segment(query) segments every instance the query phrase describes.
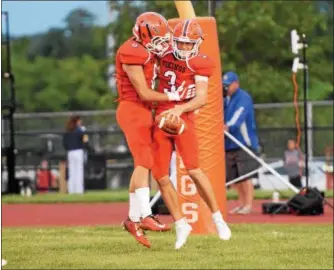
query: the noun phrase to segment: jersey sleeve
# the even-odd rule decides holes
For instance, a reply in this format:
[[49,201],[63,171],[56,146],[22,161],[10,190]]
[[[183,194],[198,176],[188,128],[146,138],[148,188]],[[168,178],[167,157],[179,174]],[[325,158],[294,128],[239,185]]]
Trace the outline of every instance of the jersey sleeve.
[[215,65],[215,64],[208,56],[204,55],[200,55],[190,60],[189,63],[190,66],[193,70],[196,76],[197,75],[208,77],[211,77],[213,73],[216,66]]
[[150,58],[150,54],[146,49],[136,42],[134,41],[128,41],[128,42],[122,45],[119,50],[120,60],[122,64],[135,65],[143,65],[148,62],[149,58]]

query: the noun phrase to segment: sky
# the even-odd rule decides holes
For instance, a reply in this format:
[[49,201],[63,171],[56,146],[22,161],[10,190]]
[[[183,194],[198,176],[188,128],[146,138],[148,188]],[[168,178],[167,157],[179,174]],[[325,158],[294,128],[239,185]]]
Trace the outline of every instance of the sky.
[[88,10],[96,16],[96,23],[100,25],[107,25],[109,17],[107,5],[107,1],[33,1],[2,0],[2,11],[9,11],[9,20],[10,32],[12,36],[29,35],[43,32],[52,27],[61,27],[65,25],[63,20],[68,13],[73,9],[82,7]]

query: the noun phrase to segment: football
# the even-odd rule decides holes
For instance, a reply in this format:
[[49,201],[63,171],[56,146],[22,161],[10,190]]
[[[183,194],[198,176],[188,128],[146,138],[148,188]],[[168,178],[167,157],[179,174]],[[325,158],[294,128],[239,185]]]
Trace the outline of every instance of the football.
[[156,124],[159,128],[167,133],[175,135],[179,135],[183,133],[184,132],[186,128],[186,124],[184,120],[182,118],[176,119],[174,117],[173,121],[171,121],[171,117],[168,113],[164,113],[164,114],[157,115],[155,118],[155,122]]

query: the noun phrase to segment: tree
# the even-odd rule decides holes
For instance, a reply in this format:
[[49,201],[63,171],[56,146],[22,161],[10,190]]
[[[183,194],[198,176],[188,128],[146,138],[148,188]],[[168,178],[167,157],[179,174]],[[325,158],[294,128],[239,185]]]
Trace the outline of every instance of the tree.
[[14,68],[17,75],[17,81],[16,85],[18,102],[24,106],[19,111],[28,111],[32,112],[47,111],[78,110],[92,110],[112,107],[105,101],[112,101],[112,96],[107,87],[106,79],[103,72],[106,68],[106,60],[96,60],[88,55],[78,58],[73,57],[61,60],[57,60],[52,58],[38,57],[32,62],[28,61],[14,62]]
[[92,49],[91,42],[93,39],[93,33],[94,23],[95,19],[93,14],[88,11],[84,9],[79,8],[72,11],[65,17],[64,21],[66,22],[65,33],[67,38],[68,48],[68,54],[71,56],[75,56],[80,57],[87,53],[92,55]]
[[145,4],[142,4],[136,1],[109,1],[109,6],[114,15],[113,21],[109,24],[108,28],[108,32],[112,34],[115,42],[114,49],[115,54],[117,50],[127,39],[131,37],[132,33],[132,29],[135,21],[137,17],[143,12],[148,11],[145,8]]
[[95,19],[93,14],[84,9],[75,9],[66,16],[64,20],[66,24],[65,28],[50,28],[47,33],[45,33],[31,37],[31,41],[27,51],[27,57],[31,60],[38,56],[45,57],[53,57],[58,59],[62,59],[75,56],[80,57],[85,54],[89,54],[98,59],[104,59],[106,52],[105,48],[106,28],[94,25]]
[[66,28],[70,35],[73,35],[77,33],[82,33],[82,31],[88,30],[92,28],[94,25],[95,21],[95,17],[92,13],[85,9],[79,8],[78,8],[69,12],[69,14],[65,17],[64,21],[66,22]]
[[[112,1],[109,6],[115,14],[115,18],[108,27],[95,26],[94,16],[82,9],[72,11],[65,17],[66,27],[52,29],[39,35],[18,37],[12,40],[12,53],[13,71],[15,75],[18,101],[22,106],[19,110],[28,112],[110,108],[115,106],[113,95],[108,90],[106,74],[108,62],[114,63],[114,58],[107,59],[106,50],[107,33],[112,33],[115,42],[114,51],[132,35],[132,27],[137,16],[144,11],[157,11],[168,19],[178,16],[174,1]],[[308,59],[310,78],[309,97],[313,100],[331,98],[333,77],[332,72],[333,50],[331,45],[333,41],[333,5],[331,1],[321,1],[323,5],[310,1],[296,1],[288,2],[276,1],[266,2],[246,1],[220,1],[217,5],[216,16],[223,71],[232,70],[237,71],[240,75],[242,87],[251,92],[255,102],[272,102],[291,101],[293,93],[291,78],[291,67],[293,56],[290,49],[290,30],[296,27],[299,33],[305,33],[309,39]],[[192,1],[197,15],[207,16],[207,1]],[[302,85],[302,74],[297,73],[300,89]],[[5,68],[5,58],[2,58],[2,68]],[[27,59],[27,52],[31,58]]]
[[[324,99],[332,89],[330,81],[331,75],[331,64],[325,56],[329,53],[334,51],[329,46],[332,36],[328,35],[317,36],[315,29],[319,28],[326,32],[329,26],[327,22],[327,14],[319,13],[313,1],[293,1],[289,2],[277,1],[266,2],[250,1],[245,2],[241,1],[227,1],[217,9],[217,22],[220,39],[223,64],[224,70],[234,69],[242,75],[242,85],[247,88],[252,89],[255,102],[276,102],[292,100],[292,87],[289,83],[293,56],[290,49],[290,31],[297,27],[299,33],[306,33],[310,41],[310,46],[308,50],[308,56],[310,68],[310,96],[314,99]],[[321,89],[319,86],[322,80]]]
[[66,40],[64,29],[56,28],[51,28],[48,32],[42,35],[37,36],[32,39],[28,49],[27,54],[28,59],[33,60],[36,56],[47,57],[53,57],[59,59],[64,58],[68,56],[68,49],[67,38]]

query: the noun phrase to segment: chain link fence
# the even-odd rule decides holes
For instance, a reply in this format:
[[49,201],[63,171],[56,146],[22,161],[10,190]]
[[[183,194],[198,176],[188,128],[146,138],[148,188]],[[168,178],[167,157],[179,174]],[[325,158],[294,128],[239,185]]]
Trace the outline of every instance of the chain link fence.
[[[53,151],[57,153],[63,153],[64,151],[61,142],[65,124],[67,120],[72,114],[79,114],[90,136],[90,142],[92,149],[97,152],[106,151],[111,151],[118,148],[121,145],[125,145],[124,137],[117,124],[114,110],[108,110],[106,111],[92,111],[45,113],[15,114],[15,130],[16,148],[20,151],[28,149],[39,149],[42,151],[48,149],[48,143],[52,142]],[[267,158],[273,159],[282,157],[288,139],[296,139],[297,135],[295,111],[293,103],[277,103],[275,104],[255,104],[255,109],[258,131],[261,147]],[[308,128],[310,156],[315,158],[324,156],[325,147],[333,146],[333,101],[321,101],[319,102],[309,102],[308,107],[309,118]],[[304,151],[304,133],[303,106],[299,103],[299,109],[301,132],[301,138],[300,147]],[[8,128],[3,119],[2,124],[2,145],[5,146],[8,134]]]
[[[293,103],[278,103],[274,104],[256,104],[255,109],[259,138],[263,151],[267,158],[272,159],[281,158],[286,147],[287,140],[297,138],[296,117],[296,110]],[[323,158],[325,155],[325,148],[333,146],[333,101],[319,101],[315,102],[309,102],[307,107],[308,113],[308,140],[309,155],[311,159]],[[299,103],[298,105],[301,134],[300,147],[303,152],[305,147],[304,137],[304,111],[303,104]]]
[[[124,136],[117,124],[114,109],[104,111],[89,111],[46,113],[15,114],[15,137],[17,153],[16,158],[18,170],[35,171],[43,160],[48,160],[51,169],[57,170],[58,162],[67,158],[62,145],[62,136],[65,130],[65,123],[71,115],[80,115],[83,124],[86,128],[90,139],[90,152],[94,155],[92,165],[86,166],[86,174],[93,180],[85,185],[95,186],[101,189],[108,188],[127,187],[133,165],[131,156],[128,150]],[[262,155],[268,162],[274,162],[282,159],[286,144],[289,139],[296,139],[297,134],[296,123],[296,112],[293,103],[281,103],[277,104],[255,104],[256,119]],[[310,160],[325,160],[325,149],[333,146],[333,101],[322,101],[320,102],[310,102],[308,106],[309,117],[308,130]],[[2,118],[2,148],[5,148],[8,142],[8,122]],[[299,104],[300,125],[302,129],[300,147],[304,152],[303,105]],[[94,162],[103,158],[105,167]],[[97,175],[102,175],[99,181]],[[4,159],[1,164],[5,164]]]

